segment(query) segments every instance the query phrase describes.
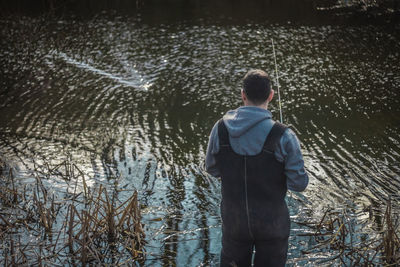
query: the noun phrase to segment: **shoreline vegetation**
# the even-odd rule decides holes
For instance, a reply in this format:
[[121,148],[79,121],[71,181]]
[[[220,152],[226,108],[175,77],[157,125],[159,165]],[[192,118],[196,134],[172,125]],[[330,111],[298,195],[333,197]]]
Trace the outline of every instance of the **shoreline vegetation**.
[[[103,185],[91,188],[87,186],[84,175],[74,163],[67,161],[52,167],[48,165],[45,172],[34,170],[32,182],[21,184],[15,176],[15,169],[0,160],[0,241],[0,266],[20,266],[65,265],[108,264],[112,265],[142,263],[147,256],[143,246],[146,244],[139,205],[137,192],[135,190],[127,200],[120,201],[118,197],[119,188],[107,188]],[[55,179],[67,179],[71,183],[75,183],[72,191],[65,194],[51,193],[51,189],[43,183],[43,179]]]
[[[54,264],[63,265],[80,265],[93,264],[100,265],[143,264],[146,259],[146,243],[137,191],[133,192],[129,198],[121,202],[118,198],[118,188],[107,188],[101,185],[96,188],[87,187],[85,176],[74,163],[68,160],[55,166],[46,165],[45,171],[39,168],[34,171],[34,183],[20,184],[15,175],[15,170],[0,159],[0,240],[0,264],[5,266]],[[319,259],[320,264],[338,261],[344,266],[371,266],[375,265],[396,266],[400,265],[400,215],[393,212],[390,198],[386,204],[385,214],[380,214],[381,224],[372,231],[369,226],[373,223],[371,211],[367,229],[365,224],[357,225],[357,219],[342,209],[327,209],[318,221],[296,221],[297,224],[305,228],[304,232],[297,235],[311,238],[315,245],[301,250],[302,256],[321,253],[325,256]],[[50,193],[50,189],[45,186],[42,179],[67,179],[74,184],[74,190],[63,197]]]
[[[326,251],[330,255],[318,263],[319,264],[332,262],[338,259],[342,266],[374,266],[378,265],[389,266],[399,266],[400,262],[400,239],[399,216],[392,213],[392,203],[390,197],[387,201],[384,214],[377,215],[382,219],[381,224],[372,231],[364,229],[366,225],[363,223],[357,226],[357,219],[352,215],[347,213],[345,209],[326,209],[322,217],[319,221],[309,222],[295,222],[298,224],[306,227],[311,230],[307,233],[299,234],[299,236],[308,236],[314,239],[314,246],[301,251],[304,255]],[[366,224],[370,226],[373,210],[368,210],[370,217]]]

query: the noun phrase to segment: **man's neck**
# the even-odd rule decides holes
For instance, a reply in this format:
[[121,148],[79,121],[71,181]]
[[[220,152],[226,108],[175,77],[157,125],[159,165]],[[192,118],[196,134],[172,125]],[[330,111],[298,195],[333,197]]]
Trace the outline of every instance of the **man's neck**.
[[251,103],[244,103],[244,106],[257,107],[267,110],[268,110],[268,102],[258,105],[255,105]]

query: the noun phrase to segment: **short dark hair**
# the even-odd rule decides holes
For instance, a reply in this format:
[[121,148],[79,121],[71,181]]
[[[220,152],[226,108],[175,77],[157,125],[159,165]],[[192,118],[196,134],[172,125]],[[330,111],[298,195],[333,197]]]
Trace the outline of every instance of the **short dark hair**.
[[243,89],[248,99],[253,103],[257,105],[264,103],[268,98],[270,94],[271,90],[271,82],[266,72],[258,69],[254,69],[256,70],[251,70],[247,72],[247,73],[243,79]]

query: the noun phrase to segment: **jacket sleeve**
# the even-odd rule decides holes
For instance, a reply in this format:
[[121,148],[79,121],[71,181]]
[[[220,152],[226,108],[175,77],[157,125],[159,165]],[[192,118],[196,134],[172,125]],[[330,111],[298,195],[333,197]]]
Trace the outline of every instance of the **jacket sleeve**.
[[287,186],[289,190],[300,192],[304,190],[308,186],[309,179],[308,175],[305,170],[304,165],[303,157],[301,152],[300,143],[295,133],[291,129],[287,129],[282,136],[280,142],[279,148],[276,150],[275,155],[279,161],[284,162],[285,168],[285,175],[287,178]]
[[218,121],[214,126],[210,134],[209,140],[207,148],[205,163],[206,171],[213,176],[217,177],[221,177],[218,169],[216,165],[216,160],[215,156],[219,151],[218,129]]

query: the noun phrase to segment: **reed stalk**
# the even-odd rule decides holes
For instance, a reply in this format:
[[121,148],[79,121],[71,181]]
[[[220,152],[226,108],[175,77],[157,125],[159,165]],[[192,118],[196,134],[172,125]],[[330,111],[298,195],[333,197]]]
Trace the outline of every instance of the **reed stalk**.
[[303,251],[303,254],[310,254],[324,251],[337,252],[336,256],[330,259],[331,262],[338,259],[343,266],[373,266],[377,265],[392,266],[399,266],[400,262],[399,217],[393,214],[392,209],[392,205],[390,197],[386,204],[386,208],[383,216],[382,231],[375,233],[371,232],[368,242],[357,237],[357,233],[354,232],[354,222],[349,214],[343,210],[337,210],[327,209],[319,222],[299,222],[300,225],[307,226],[314,229],[314,233],[300,234],[300,236],[308,236],[313,237],[317,245]]
[[[145,236],[142,225],[137,193],[133,192],[131,196],[123,202],[119,200],[113,186],[108,189],[102,185],[96,188],[89,188],[85,174],[69,159],[64,162],[53,167],[47,163],[40,167],[36,165],[35,183],[31,184],[29,188],[25,186],[19,186],[13,171],[0,175],[0,206],[8,207],[7,212],[0,211],[0,236],[3,241],[0,245],[0,265],[10,266],[29,265],[62,265],[66,263],[70,265],[103,265],[107,263],[122,261],[131,262],[142,261],[145,257]],[[57,198],[41,180],[60,178],[75,184],[74,194],[63,199]],[[80,194],[78,187],[83,189],[84,195]],[[76,183],[79,179],[83,184]],[[33,235],[34,239],[28,239]]]

